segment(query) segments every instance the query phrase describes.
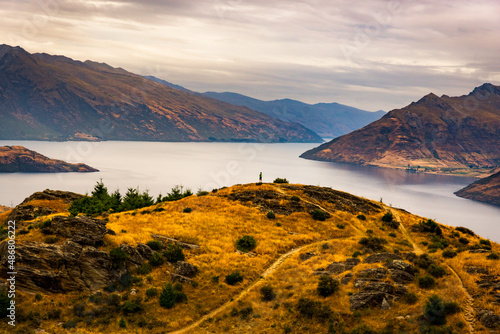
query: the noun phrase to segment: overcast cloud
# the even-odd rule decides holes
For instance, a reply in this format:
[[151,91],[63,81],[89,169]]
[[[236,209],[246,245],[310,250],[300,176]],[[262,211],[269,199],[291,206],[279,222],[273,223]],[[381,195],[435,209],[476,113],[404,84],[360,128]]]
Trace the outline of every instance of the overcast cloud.
[[389,110],[404,106],[432,91],[437,94],[458,95],[466,94],[483,82],[500,83],[500,0],[445,0],[441,1],[377,0],[355,2],[351,0],[264,0],[168,0],[164,1],[116,0],[0,0],[2,43],[21,46],[30,52],[42,52],[65,55],[78,60],[93,60],[141,74],[150,74],[197,91],[233,91],[261,99],[293,98],[311,103],[324,102],[337,102],[369,110]]

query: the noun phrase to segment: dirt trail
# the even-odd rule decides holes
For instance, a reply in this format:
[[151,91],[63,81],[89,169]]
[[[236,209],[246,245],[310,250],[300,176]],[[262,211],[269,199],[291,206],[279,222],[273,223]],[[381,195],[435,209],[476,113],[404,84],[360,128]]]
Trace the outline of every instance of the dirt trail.
[[[466,319],[468,329],[471,334],[475,333],[474,326],[476,320],[475,317],[475,312],[473,306],[474,299],[471,297],[463,283],[462,279],[454,269],[446,263],[442,262],[453,274],[457,279],[459,283],[459,286],[463,291],[467,298],[466,304],[463,307],[465,321]],[[411,236],[402,223],[402,221],[397,211],[392,209],[391,211],[397,220],[400,224],[401,230],[403,233],[412,244],[414,249],[415,254],[420,255],[424,253],[424,252],[414,241]]]
[[257,280],[244,290],[236,297],[231,301],[227,302],[221,306],[215,309],[198,320],[191,324],[183,328],[169,333],[172,334],[180,334],[188,332],[192,330],[198,326],[204,321],[215,316],[220,313],[232,306],[239,300],[247,296],[249,292],[265,278],[274,272],[287,258],[303,249],[312,245],[325,243],[331,240],[324,240],[322,241],[313,243],[302,246],[291,250],[283,255],[279,258],[267,268],[261,276],[261,279]]

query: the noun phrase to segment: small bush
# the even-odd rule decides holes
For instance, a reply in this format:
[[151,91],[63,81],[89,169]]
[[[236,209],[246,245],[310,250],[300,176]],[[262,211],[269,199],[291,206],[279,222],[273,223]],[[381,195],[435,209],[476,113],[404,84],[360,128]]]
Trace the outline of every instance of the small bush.
[[469,244],[470,241],[466,238],[464,237],[462,237],[458,239],[459,242],[465,245]]
[[154,267],[157,267],[162,265],[163,263],[164,265],[164,260],[163,256],[159,253],[158,252],[154,252],[151,256],[150,261],[149,259],[149,264]]
[[314,220],[325,221],[327,216],[325,212],[319,209],[315,209],[312,214],[312,216]]
[[137,313],[142,311],[143,309],[142,305],[141,305],[138,303],[131,301],[128,300],[124,302],[122,306],[122,312],[127,315],[128,314]]
[[427,269],[430,265],[434,263],[433,259],[427,254],[423,254],[413,259],[412,259],[414,263],[414,264],[423,269]]
[[396,238],[397,237],[396,233],[392,232],[387,235],[394,238]]
[[427,247],[430,249],[436,249],[434,250],[440,249],[444,249],[449,246],[449,242],[444,238],[442,236],[438,236],[436,235],[431,238],[432,243]]
[[291,197],[290,200],[295,202],[299,202],[300,201],[300,197],[294,195],[294,196]]
[[207,191],[200,190],[197,192],[197,196],[205,196],[209,194],[209,192]]
[[473,231],[467,228],[463,227],[456,227],[455,230],[459,231],[465,234],[467,234],[471,236],[473,236],[476,234]]
[[366,216],[363,214],[359,214],[358,216],[357,214],[357,219],[364,221],[366,220]]
[[490,253],[486,258],[492,260],[498,260],[500,258],[498,254],[494,253]]
[[119,327],[121,328],[125,328],[127,327],[124,317],[123,319],[123,315],[119,321]]
[[183,213],[191,213],[192,212],[192,208],[188,207],[186,207],[183,211]]
[[337,223],[337,228],[341,229],[345,229],[345,225],[340,223],[338,225]]
[[444,311],[445,315],[452,315],[461,312],[461,309],[458,303],[454,302],[445,302],[444,305]]
[[273,182],[273,183],[282,184],[287,184],[290,182],[285,178],[276,178]]
[[383,222],[387,222],[388,223],[392,222],[394,218],[392,212],[388,211],[383,215],[382,220]]
[[432,276],[426,275],[427,276],[419,277],[418,280],[418,284],[420,288],[429,289],[435,286],[435,280]]
[[266,217],[269,219],[275,219],[276,217],[274,213],[275,212],[269,211],[268,210]]
[[50,308],[47,313],[47,315],[48,319],[55,320],[60,319],[62,312],[62,310],[60,309],[54,308]]
[[161,250],[163,248],[163,244],[160,241],[156,240],[151,240],[146,243],[152,250],[157,251]]
[[172,308],[175,304],[175,298],[176,300],[175,292],[173,288],[171,283],[167,283],[163,288],[159,298],[159,302],[160,306],[161,306],[168,309]]
[[153,287],[146,290],[146,296],[150,298],[154,297],[158,295],[158,291],[157,288]]
[[457,256],[457,252],[452,250],[444,250],[442,254],[443,257],[446,258],[455,258],[453,257]]
[[76,328],[77,324],[77,322],[72,320],[71,320],[64,322],[62,326],[65,330],[66,329]]
[[262,300],[267,302],[275,299],[276,295],[273,288],[271,286],[267,285],[265,286],[263,286],[260,290]]
[[163,255],[167,261],[171,263],[175,263],[179,261],[183,261],[185,260],[185,256],[183,252],[182,248],[180,245],[171,243],[167,245],[165,250],[163,253]]
[[382,251],[384,248],[383,244],[384,245],[388,243],[386,239],[381,238],[377,237],[363,237],[359,242],[359,243],[367,248],[371,249],[374,251]]
[[58,240],[59,239],[55,236],[49,235],[51,236],[47,236],[44,240],[45,243],[49,244],[53,244],[57,242]]
[[143,265],[136,270],[137,274],[141,275],[145,275],[149,274],[152,270],[152,265],[149,263],[144,263]]
[[359,251],[355,251],[352,255],[352,257],[356,258],[357,257],[362,255],[363,254]]
[[35,300],[40,301],[44,298],[43,297],[42,294],[38,293],[35,295]]
[[432,325],[444,325],[446,322],[446,317],[445,310],[443,302],[440,297],[436,295],[431,295],[425,305],[424,314],[427,321]]
[[440,278],[446,275],[446,270],[442,267],[438,266],[434,264],[431,264],[428,269],[428,273],[434,277],[436,278]]
[[238,283],[243,281],[243,277],[239,272],[235,272],[228,275],[225,278],[225,282],[229,285],[234,285]]
[[113,268],[118,269],[120,269],[124,267],[126,262],[127,261],[129,256],[120,248],[118,247],[110,251],[110,257],[112,264]]
[[340,283],[337,279],[333,279],[331,276],[327,275],[324,275],[320,276],[317,288],[317,291],[320,296],[326,297],[331,295],[337,291],[339,290]]
[[406,293],[403,297],[404,302],[411,305],[415,304],[418,300],[418,296],[414,293]]
[[300,298],[297,305],[298,310],[300,315],[310,318],[316,317],[322,320],[327,320],[333,316],[331,309],[327,305],[323,305],[320,301],[314,301],[307,298]]
[[256,248],[256,241],[254,237],[252,236],[246,235],[236,240],[236,245],[237,249],[243,252],[248,252]]
[[490,240],[482,239],[480,241],[481,246],[482,245],[490,246],[491,248],[491,244]]
[[422,232],[426,232],[433,233],[437,235],[442,235],[442,231],[438,224],[433,220],[429,219],[426,221],[420,221],[418,227]]

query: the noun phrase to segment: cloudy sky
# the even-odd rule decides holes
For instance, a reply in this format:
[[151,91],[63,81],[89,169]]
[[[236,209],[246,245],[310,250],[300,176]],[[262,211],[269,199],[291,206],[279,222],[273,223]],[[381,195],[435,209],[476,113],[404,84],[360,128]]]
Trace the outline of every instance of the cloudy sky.
[[289,97],[311,103],[324,102],[337,102],[369,110],[388,110],[406,105],[431,91],[437,94],[463,95],[484,82],[500,84],[500,0],[375,0],[365,1],[339,0],[149,0],[0,0],[0,44],[18,45],[30,52],[44,52],[64,55],[79,60],[95,60],[141,74],[150,74],[197,91],[232,91],[267,100]]

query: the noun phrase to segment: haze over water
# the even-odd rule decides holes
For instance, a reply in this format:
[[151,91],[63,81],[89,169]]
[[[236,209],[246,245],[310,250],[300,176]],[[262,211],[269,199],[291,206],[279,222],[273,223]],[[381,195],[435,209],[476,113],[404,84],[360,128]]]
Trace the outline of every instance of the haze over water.
[[403,171],[329,163],[299,159],[298,155],[318,144],[189,143],[131,142],[47,142],[25,141],[0,141],[0,145],[21,145],[52,158],[73,162],[83,162],[100,170],[100,173],[68,173],[48,174],[26,173],[0,174],[0,205],[16,205],[32,193],[46,189],[64,190],[90,194],[97,180],[101,179],[111,192],[118,188],[123,195],[129,187],[147,190],[155,197],[160,193],[165,195],[174,186],[179,184],[190,188],[195,192],[199,189],[208,190],[241,183],[257,182],[259,172],[263,172],[264,182],[271,182],[277,177],[285,177],[292,183],[326,186],[367,198],[383,202],[421,216],[434,219],[447,225],[468,227],[483,237],[500,242],[500,208],[493,206],[457,197],[452,193],[475,181],[475,179],[449,176],[422,174],[409,174]]

